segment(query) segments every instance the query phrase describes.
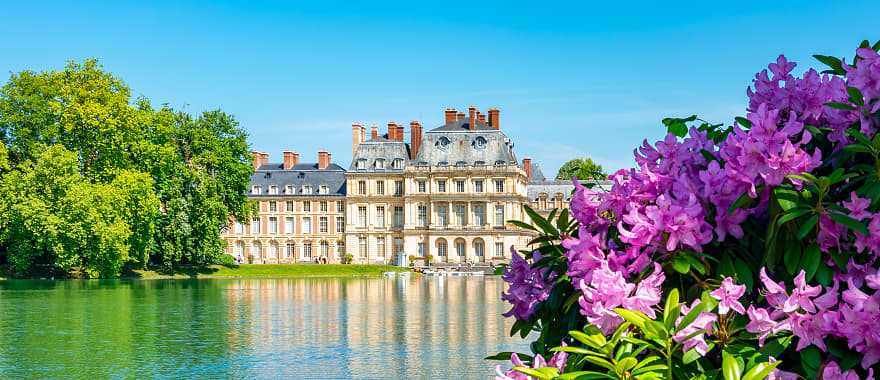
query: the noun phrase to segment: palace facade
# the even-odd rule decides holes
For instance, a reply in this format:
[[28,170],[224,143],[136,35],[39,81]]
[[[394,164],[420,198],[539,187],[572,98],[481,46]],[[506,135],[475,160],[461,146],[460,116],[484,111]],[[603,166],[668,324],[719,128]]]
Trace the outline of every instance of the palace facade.
[[352,125],[352,160],[347,169],[333,163],[329,151],[318,152],[318,163],[300,163],[298,153],[285,151],[282,163],[270,163],[266,153],[254,152],[254,169],[249,197],[260,204],[258,216],[246,223],[233,221],[223,234],[228,244],[227,252],[242,262],[265,263],[311,262],[320,259],[338,263],[347,252],[355,263],[388,263],[406,265],[410,258],[423,261],[428,257],[432,263],[487,263],[509,261],[511,247],[522,249],[534,235],[505,223],[510,219],[529,221],[522,205],[529,205],[545,215],[551,208],[565,208],[573,187],[568,181],[548,181],[530,158],[516,159],[514,144],[501,128],[499,110],[491,109],[485,114],[470,106],[467,114],[450,108],[444,111],[444,125],[425,131],[417,120],[409,123],[409,140],[405,142],[405,128],[393,122],[387,124],[387,132],[380,134],[377,127],[368,128],[357,123]]

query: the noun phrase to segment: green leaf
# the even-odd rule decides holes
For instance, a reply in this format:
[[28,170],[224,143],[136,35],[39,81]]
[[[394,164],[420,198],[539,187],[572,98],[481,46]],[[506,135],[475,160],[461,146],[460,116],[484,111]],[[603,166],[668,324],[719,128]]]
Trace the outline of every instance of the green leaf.
[[864,235],[868,235],[869,233],[864,223],[856,220],[846,215],[841,214],[834,212],[829,212],[828,214],[830,218],[836,222],[845,226],[854,231],[860,232]]
[[819,219],[819,214],[815,214],[807,219],[801,226],[798,232],[798,238],[802,240],[811,232],[816,225]]
[[638,311],[631,311],[626,309],[620,308],[615,308],[615,312],[627,321],[638,327],[644,331],[646,321],[649,320],[644,314]]
[[766,362],[758,364],[753,367],[748,371],[745,374],[742,378],[742,380],[762,380],[766,378],[782,361],[776,361],[772,363]]
[[591,347],[598,349],[602,349],[607,343],[606,339],[602,333],[598,330],[594,331],[583,332],[574,330],[568,332],[573,338],[582,343]]
[[800,268],[802,256],[802,249],[800,241],[793,239],[784,239],[784,253],[783,262],[788,273],[794,275]]
[[752,125],[751,121],[746,118],[737,116],[735,119],[736,123],[742,127],[744,129],[751,129]]
[[847,103],[835,102],[828,102],[824,104],[826,106],[833,109],[844,110],[855,110],[857,109],[853,106]]
[[754,288],[754,275],[748,264],[744,261],[738,258],[734,263],[736,270],[737,278],[739,282],[745,285],[750,292]]
[[849,101],[859,106],[864,106],[864,99],[863,95],[859,89],[854,87],[847,87],[847,91],[849,96]]
[[[514,352],[500,352],[494,355],[485,357],[484,360],[495,360],[510,361],[511,357]],[[517,353],[518,357],[523,360],[531,360],[532,356],[525,354]]]
[[674,327],[674,322],[678,317],[680,313],[679,296],[679,292],[677,288],[672,288],[667,296],[664,307],[663,314],[663,320],[668,330]]
[[777,225],[781,226],[782,225],[792,220],[796,219],[809,213],[813,211],[813,210],[806,208],[795,208],[781,216],[777,221]]
[[733,213],[736,209],[748,207],[754,200],[749,196],[748,191],[739,196],[734,203],[730,206],[728,210],[728,214]]
[[801,266],[805,272],[806,278],[808,281],[812,279],[816,272],[820,263],[821,256],[821,252],[819,246],[815,243],[811,243],[806,249],[803,254]]
[[724,380],[740,380],[742,373],[742,367],[735,357],[726,351],[722,351],[722,372]]
[[611,371],[615,371],[615,367],[612,363],[605,359],[601,357],[593,355],[586,355],[583,359],[593,364],[607,369]]
[[616,379],[616,377],[608,374],[592,371],[577,371],[575,372],[570,372],[562,374],[555,378],[555,380],[583,380],[606,379]]
[[814,378],[821,364],[822,356],[818,348],[812,345],[800,351],[801,363],[803,368],[806,370],[808,377]]
[[691,349],[683,354],[682,358],[682,362],[685,364],[689,364],[697,360],[702,357],[702,354],[700,353],[695,349]]
[[523,205],[523,209],[525,210],[529,217],[531,221],[537,225],[545,234],[551,235],[558,236],[559,233],[553,225],[541,216],[530,207],[526,205]]
[[822,55],[813,55],[813,57],[830,68],[831,69],[825,72],[841,75],[847,74],[843,67],[840,59],[834,57]]
[[530,230],[534,231],[538,230],[533,226],[524,222],[516,220],[509,220],[507,222],[513,225],[521,228]]
[[676,331],[680,331],[688,327],[692,323],[694,322],[701,312],[705,311],[705,305],[700,304],[696,306],[687,313],[681,320],[676,328]]
[[638,364],[638,360],[633,357],[626,357],[618,362],[616,366],[616,371],[618,374],[622,374],[627,371],[628,371],[634,367]]
[[672,265],[674,270],[682,274],[687,274],[690,270],[690,265],[688,261],[680,255],[676,255],[672,261]]

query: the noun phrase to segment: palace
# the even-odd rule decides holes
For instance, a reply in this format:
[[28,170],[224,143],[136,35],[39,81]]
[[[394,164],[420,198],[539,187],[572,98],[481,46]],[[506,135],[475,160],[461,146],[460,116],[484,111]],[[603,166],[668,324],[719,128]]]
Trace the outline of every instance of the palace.
[[409,141],[404,141],[404,127],[390,122],[384,135],[372,126],[368,137],[365,126],[352,124],[352,161],[346,170],[333,162],[329,152],[318,151],[318,163],[300,163],[298,153],[286,151],[282,163],[270,163],[267,153],[254,152],[254,170],[249,197],[259,204],[258,215],[247,223],[233,221],[223,234],[228,252],[242,262],[263,263],[281,263],[325,261],[338,263],[348,253],[354,263],[373,263],[405,265],[410,259],[440,263],[477,263],[504,262],[510,259],[510,249],[524,249],[533,234],[505,223],[510,219],[530,221],[522,206],[529,205],[544,215],[552,209],[565,207],[574,185],[567,181],[548,181],[530,158],[516,159],[511,139],[501,130],[499,109],[491,109],[485,114],[470,106],[467,114],[450,108],[445,110],[443,125],[424,132],[418,120],[409,124]]

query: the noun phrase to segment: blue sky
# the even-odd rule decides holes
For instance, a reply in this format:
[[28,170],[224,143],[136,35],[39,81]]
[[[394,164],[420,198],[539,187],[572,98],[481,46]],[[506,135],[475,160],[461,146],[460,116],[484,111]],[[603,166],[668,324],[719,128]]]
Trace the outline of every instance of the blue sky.
[[281,150],[292,149],[313,160],[319,148],[331,150],[335,162],[350,162],[350,126],[353,121],[384,126],[391,120],[406,124],[416,118],[428,129],[441,124],[444,107],[500,107],[502,128],[515,140],[518,157],[531,156],[550,176],[566,159],[587,155],[612,170],[632,165],[632,149],[644,139],[657,140],[665,133],[659,121],[664,117],[697,114],[711,121],[728,122],[745,111],[745,90],[754,74],[781,53],[800,63],[798,70],[815,63],[810,56],[817,53],[848,57],[861,39],[880,39],[877,17],[877,0],[821,2],[699,2],[672,5],[661,2],[479,2],[336,2],[228,1],[10,2],[2,6],[0,72],[3,76],[26,69],[60,69],[66,61],[95,57],[130,85],[136,94],[192,112],[220,108],[235,115],[250,135],[251,145],[279,159]]

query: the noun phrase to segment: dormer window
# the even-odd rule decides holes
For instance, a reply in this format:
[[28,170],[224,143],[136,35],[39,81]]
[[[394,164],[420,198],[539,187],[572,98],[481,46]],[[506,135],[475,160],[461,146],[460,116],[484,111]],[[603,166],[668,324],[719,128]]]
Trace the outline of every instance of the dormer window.
[[271,186],[269,186],[268,194],[271,195],[276,195],[278,194],[278,190],[277,186],[273,185]]
[[487,141],[483,136],[479,136],[477,137],[476,137],[473,143],[474,148],[479,149],[485,149],[487,145]]
[[319,189],[319,194],[327,194],[329,193],[329,189],[328,186],[324,185],[321,185]]
[[291,185],[286,185],[285,188],[284,193],[287,194],[293,194],[294,192],[293,186]]
[[438,140],[437,145],[441,150],[446,150],[451,143],[449,139],[446,136],[442,137]]
[[356,169],[361,170],[365,170],[366,168],[367,163],[366,159],[358,159],[356,162]]
[[477,160],[479,161],[475,161],[474,164],[476,166],[484,166],[486,164],[485,161],[483,161]]
[[258,195],[261,194],[261,187],[259,186],[252,186],[252,188],[251,193],[254,194]]
[[436,165],[441,166],[447,166],[450,164],[446,161],[441,161]]
[[312,188],[310,185],[306,185],[302,187],[302,194],[312,194]]
[[380,158],[375,160],[374,165],[375,169],[385,169],[385,160]]
[[466,166],[466,162],[464,161],[457,161],[455,165],[457,167],[462,167]]
[[399,158],[395,159],[394,159],[392,163],[392,168],[395,169],[403,169],[404,164],[404,160]]

